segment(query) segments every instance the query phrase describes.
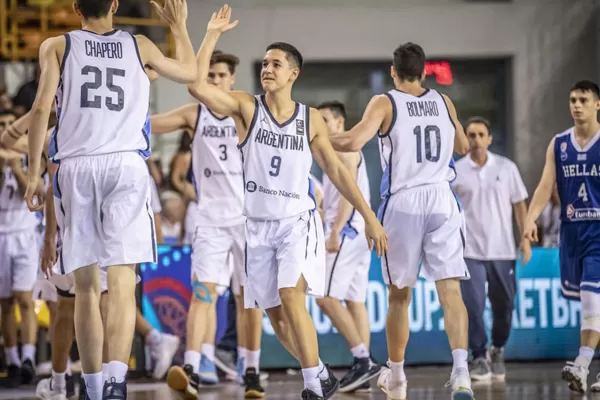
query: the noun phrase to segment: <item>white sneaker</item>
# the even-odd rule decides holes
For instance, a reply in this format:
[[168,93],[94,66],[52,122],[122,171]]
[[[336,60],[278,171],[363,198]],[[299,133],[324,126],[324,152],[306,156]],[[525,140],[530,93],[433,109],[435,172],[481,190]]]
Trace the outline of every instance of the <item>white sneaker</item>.
[[450,381],[446,383],[445,387],[451,386],[452,390],[452,400],[473,400],[474,396],[473,392],[471,388],[471,380],[468,369],[464,368],[457,368],[451,376]]
[[407,397],[407,381],[402,382],[399,386],[392,388],[389,387],[389,382],[391,373],[391,369],[383,367],[379,376],[377,383],[378,387],[387,395],[387,400],[405,400]]
[[587,377],[589,373],[588,369],[573,362],[567,362],[565,366],[562,371],[562,379],[568,383],[568,386],[571,390],[582,394],[586,392],[587,386]]
[[150,348],[150,355],[154,362],[153,378],[160,381],[166,374],[168,370],[172,365],[172,361],[180,346],[180,341],[179,337],[173,335],[161,333],[161,340],[160,344]]
[[36,389],[36,398],[43,400],[67,400],[66,393],[66,389],[62,391],[53,389],[52,386],[51,378],[47,378],[38,382]]
[[600,373],[596,375],[596,382],[591,385],[590,387],[590,391],[592,392],[596,392],[596,393],[600,392]]

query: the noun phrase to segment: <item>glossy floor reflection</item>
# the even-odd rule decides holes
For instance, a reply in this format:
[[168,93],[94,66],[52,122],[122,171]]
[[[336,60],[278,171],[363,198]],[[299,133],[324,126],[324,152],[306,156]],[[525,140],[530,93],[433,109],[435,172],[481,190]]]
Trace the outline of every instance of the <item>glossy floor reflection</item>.
[[[569,399],[588,400],[600,400],[600,394],[590,394],[583,396],[572,394],[560,378],[560,371],[564,363],[539,363],[509,364],[506,383],[479,384],[474,386],[476,400],[565,400]],[[406,372],[409,380],[408,400],[450,400],[450,390],[444,386],[449,376],[450,367],[419,367],[417,368],[408,368]],[[267,392],[266,399],[299,399],[302,388],[301,375],[292,376],[281,374],[271,374],[271,378],[265,387]],[[129,387],[128,400],[176,400],[180,397],[171,393],[164,383],[132,383]],[[203,389],[200,396],[201,400],[243,399],[243,392],[239,386],[229,383],[210,389]],[[25,400],[35,399],[35,389],[33,386],[14,391],[0,389],[0,399]],[[337,394],[333,397],[338,400],[361,399],[385,399],[385,395],[374,387],[370,394],[350,395]],[[590,374],[590,383],[597,372],[597,363]],[[343,371],[337,371],[335,375],[342,377]]]

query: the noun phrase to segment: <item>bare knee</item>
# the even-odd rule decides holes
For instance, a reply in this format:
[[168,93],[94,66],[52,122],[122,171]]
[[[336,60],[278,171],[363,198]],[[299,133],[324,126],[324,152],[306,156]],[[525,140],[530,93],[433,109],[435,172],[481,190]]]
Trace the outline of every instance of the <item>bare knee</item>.
[[401,306],[407,308],[410,306],[412,291],[410,287],[399,289],[393,285],[389,285],[389,304],[394,305]]
[[98,266],[96,264],[88,266],[77,269],[73,273],[75,284],[75,290],[76,294],[96,294],[98,297],[100,294],[100,272]]
[[14,292],[14,298],[17,304],[19,304],[19,305],[21,312],[26,313],[32,310],[33,310],[33,303],[32,292]]
[[125,266],[112,266],[107,269],[107,284],[111,298],[113,296],[119,297],[123,296],[130,297],[135,297],[135,289],[137,277],[134,266],[130,265]]
[[447,309],[462,303],[462,297],[460,289],[460,281],[457,279],[447,279],[445,280],[437,281],[436,286],[439,299],[442,309],[446,310]]
[[283,288],[279,290],[279,293],[282,305],[286,309],[291,309],[296,308],[299,306],[305,307],[305,303],[304,301],[305,297],[304,293],[294,287],[289,288]]
[[336,305],[340,304],[340,300],[330,297],[322,297],[324,298],[320,298],[316,299],[316,302],[319,307],[323,312],[327,313],[331,311]]

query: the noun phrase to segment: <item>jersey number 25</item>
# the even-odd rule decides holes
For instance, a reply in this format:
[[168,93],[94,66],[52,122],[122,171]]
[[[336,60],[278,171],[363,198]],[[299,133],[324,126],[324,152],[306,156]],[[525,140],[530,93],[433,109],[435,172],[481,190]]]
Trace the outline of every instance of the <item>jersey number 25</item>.
[[[99,89],[103,83],[103,75],[101,70],[97,67],[88,65],[82,68],[81,73],[83,75],[88,75],[92,74],[94,79],[93,81],[84,83],[81,88],[81,102],[80,106],[83,108],[87,108],[102,109],[102,96],[93,96],[93,100],[90,100],[90,95],[89,91],[93,89]],[[124,89],[114,83],[114,76],[125,77],[125,70],[110,68],[106,68],[106,87],[117,95],[116,103],[111,97],[105,97],[105,105],[108,110],[119,112],[123,110],[124,106]]]

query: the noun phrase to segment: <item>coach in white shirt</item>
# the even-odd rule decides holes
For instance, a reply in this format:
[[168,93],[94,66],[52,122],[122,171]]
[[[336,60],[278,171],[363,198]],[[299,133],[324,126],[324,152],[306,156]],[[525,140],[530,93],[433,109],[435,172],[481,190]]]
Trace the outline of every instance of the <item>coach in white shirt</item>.
[[[474,117],[468,120],[465,129],[471,148],[470,153],[456,163],[457,177],[453,184],[453,188],[459,197],[464,209],[467,230],[464,256],[471,275],[471,280],[461,281],[462,294],[469,314],[469,346],[472,352],[474,363],[471,373],[471,379],[479,381],[489,381],[492,377],[503,381],[505,374],[503,348],[509,338],[516,286],[515,269],[517,255],[513,232],[513,213],[521,232],[527,211],[526,202],[528,194],[516,165],[509,159],[489,152],[488,148],[492,141],[489,124],[484,118]],[[488,340],[483,320],[486,298],[486,280],[488,284],[488,295],[493,312],[492,345],[487,355]],[[529,241],[521,241],[520,248],[523,254],[523,263],[527,263],[531,255],[531,247]]]

